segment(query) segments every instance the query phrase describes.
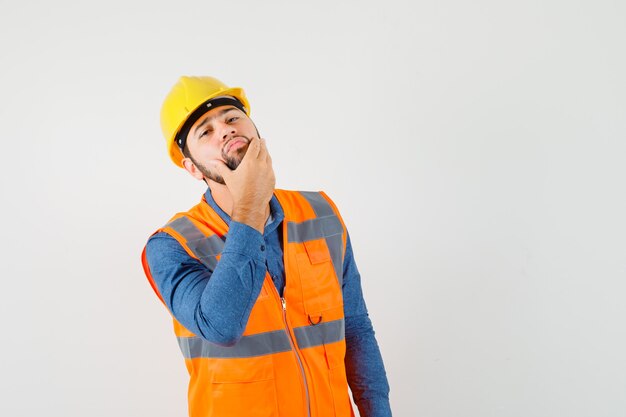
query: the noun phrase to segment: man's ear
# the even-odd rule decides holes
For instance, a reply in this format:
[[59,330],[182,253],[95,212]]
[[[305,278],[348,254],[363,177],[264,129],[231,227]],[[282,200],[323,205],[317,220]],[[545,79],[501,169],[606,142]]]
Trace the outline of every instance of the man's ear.
[[199,180],[203,180],[204,178],[203,173],[200,171],[189,157],[186,157],[181,160],[181,162],[186,171],[190,173],[193,177]]

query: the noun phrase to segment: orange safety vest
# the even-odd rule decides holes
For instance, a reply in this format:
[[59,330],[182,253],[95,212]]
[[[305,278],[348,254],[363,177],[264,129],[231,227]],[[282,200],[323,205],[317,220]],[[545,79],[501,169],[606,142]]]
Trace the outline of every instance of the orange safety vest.
[[[346,347],[342,290],[343,262],[346,246],[346,228],[336,206],[324,192],[299,192],[275,189],[274,193],[284,210],[283,233],[285,280],[284,298],[280,297],[268,271],[241,339],[233,346],[227,347],[212,343],[190,332],[173,317],[174,328],[190,377],[188,395],[189,417],[332,417],[355,417],[349,397],[344,360]],[[219,261],[229,227],[202,196],[202,201],[187,212],[177,214],[163,227],[155,232],[163,231],[176,239],[189,254],[213,271]],[[163,302],[151,275],[144,249],[141,260],[151,286]]]

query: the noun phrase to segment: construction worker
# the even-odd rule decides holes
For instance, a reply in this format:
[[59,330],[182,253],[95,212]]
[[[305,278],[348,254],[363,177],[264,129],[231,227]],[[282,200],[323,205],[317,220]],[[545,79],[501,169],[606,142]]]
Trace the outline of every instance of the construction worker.
[[275,178],[267,146],[250,117],[250,106],[243,90],[228,87],[213,77],[181,77],[165,99],[161,113],[161,125],[172,161],[209,186],[199,203],[187,211],[176,214],[150,237],[142,254],[142,262],[150,284],[173,318],[174,330],[190,376],[188,391],[189,416],[195,417],[260,416],[293,417],[354,417],[348,387],[362,417],[391,416],[388,394],[389,388],[383,363],[366,307],[347,229],[335,204],[324,192],[275,190]]

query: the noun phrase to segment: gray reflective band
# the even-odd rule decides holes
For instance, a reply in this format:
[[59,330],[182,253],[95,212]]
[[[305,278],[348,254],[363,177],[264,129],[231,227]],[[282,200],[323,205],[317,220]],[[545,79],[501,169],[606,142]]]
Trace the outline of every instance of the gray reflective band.
[[[311,192],[301,191],[300,193],[311,205],[317,217],[314,221],[320,222],[321,226],[312,226],[304,225],[310,221],[299,223],[288,222],[288,235],[293,232],[293,235],[299,237],[310,237],[311,239],[300,240],[299,242],[324,237],[328,246],[335,272],[340,286],[343,286],[343,242],[342,238],[343,228],[330,203],[318,192]],[[308,228],[319,229],[323,232],[319,237],[315,232],[307,232]],[[288,242],[292,242],[291,236]]]
[[284,330],[268,332],[247,336],[243,336],[234,346],[228,347],[217,345],[199,337],[178,337],[178,342],[184,357],[187,359],[204,358],[242,358],[258,356],[281,352],[290,351],[291,349],[289,338]]
[[292,222],[288,222],[288,238],[290,243],[301,243],[307,241],[323,238],[335,235],[341,235],[342,231],[342,226],[338,218],[333,213],[333,215],[311,219],[300,223]]
[[166,227],[170,227],[181,235],[188,241],[197,240],[201,239],[205,237],[203,233],[186,217],[183,216],[167,224]]
[[334,215],[334,211],[326,199],[318,192],[314,192],[300,191],[300,193],[311,205],[316,214],[317,217],[322,217],[332,215]]
[[345,323],[343,318],[335,321],[325,322],[315,325],[294,328],[294,332],[297,340],[298,347],[301,349],[340,341],[345,338]]
[[176,231],[185,238],[187,246],[200,261],[212,271],[216,268],[218,262],[216,256],[222,252],[224,245],[224,241],[216,234],[207,237],[186,217],[181,217],[165,225],[170,227]]
[[218,255],[223,251],[224,243],[216,234],[202,239],[191,241],[187,241],[187,244],[190,249],[196,256],[203,263],[212,271],[216,268],[218,261],[216,257]]
[[338,280],[340,287],[342,286],[343,282],[343,258],[342,254],[343,250],[343,243],[341,235],[334,235],[326,238],[326,242],[328,246],[333,264]]

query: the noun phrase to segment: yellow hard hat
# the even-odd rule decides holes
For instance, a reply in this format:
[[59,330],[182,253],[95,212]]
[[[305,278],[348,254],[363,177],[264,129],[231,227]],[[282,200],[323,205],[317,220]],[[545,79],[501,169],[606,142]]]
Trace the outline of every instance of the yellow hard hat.
[[182,167],[181,161],[184,157],[179,146],[184,143],[190,127],[205,113],[216,106],[210,106],[216,102],[210,100],[223,98],[227,100],[232,100],[232,103],[223,101],[218,105],[231,104],[241,109],[249,116],[250,112],[249,103],[242,88],[230,88],[215,78],[207,76],[182,76],[174,86],[164,100],[161,110],[161,126],[166,142],[170,157],[177,166]]

